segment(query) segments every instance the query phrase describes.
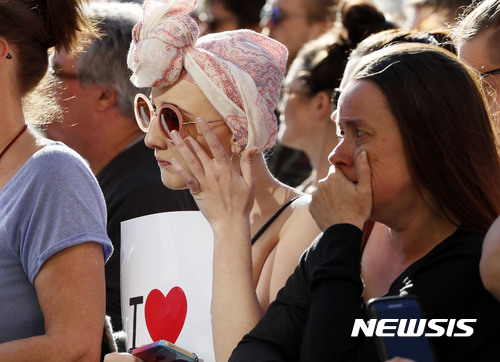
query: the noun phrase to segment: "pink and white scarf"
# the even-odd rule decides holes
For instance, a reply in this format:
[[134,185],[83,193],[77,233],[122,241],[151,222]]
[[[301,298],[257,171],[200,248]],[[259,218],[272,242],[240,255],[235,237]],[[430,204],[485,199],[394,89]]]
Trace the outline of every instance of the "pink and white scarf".
[[268,149],[275,143],[277,131],[277,121],[274,111],[285,71],[288,51],[282,44],[261,34],[248,30],[240,30],[211,34],[199,38],[199,29],[194,19],[188,15],[196,8],[197,0],[146,0],[143,7],[143,18],[133,29],[133,39],[128,56],[128,66],[134,72],[130,80],[138,87],[164,87],[172,85],[179,79],[185,79],[197,84],[213,106],[222,116],[240,145],[248,147],[256,146],[261,150]]

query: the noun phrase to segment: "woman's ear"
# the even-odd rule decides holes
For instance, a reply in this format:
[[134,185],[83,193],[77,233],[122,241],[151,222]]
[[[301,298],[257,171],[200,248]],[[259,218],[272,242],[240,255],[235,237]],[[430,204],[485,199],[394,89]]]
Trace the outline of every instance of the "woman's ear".
[[318,117],[318,118],[322,119],[326,117],[329,118],[332,112],[332,107],[330,94],[325,91],[321,91],[316,94],[317,100],[316,106],[316,110]]
[[104,111],[109,109],[117,105],[118,97],[118,92],[115,88],[109,87],[105,87],[94,83],[94,92],[95,98],[94,96],[95,105],[96,109],[100,111]]
[[9,52],[9,46],[5,38],[1,37],[0,38],[0,62],[2,62],[6,59],[11,59],[11,56]]

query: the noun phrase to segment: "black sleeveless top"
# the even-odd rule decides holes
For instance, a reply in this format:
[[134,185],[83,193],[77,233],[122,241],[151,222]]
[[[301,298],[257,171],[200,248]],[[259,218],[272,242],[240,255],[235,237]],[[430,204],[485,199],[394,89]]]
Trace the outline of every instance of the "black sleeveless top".
[[279,209],[276,212],[261,228],[252,238],[251,241],[252,246],[257,240],[267,229],[280,214],[294,201],[300,197],[300,195],[298,195],[288,201]]

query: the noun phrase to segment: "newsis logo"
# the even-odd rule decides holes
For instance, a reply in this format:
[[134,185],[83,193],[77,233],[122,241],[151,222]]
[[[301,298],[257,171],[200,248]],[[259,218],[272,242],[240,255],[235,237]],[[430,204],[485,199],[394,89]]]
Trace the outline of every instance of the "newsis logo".
[[445,335],[449,337],[469,337],[475,332],[471,325],[477,321],[477,319],[409,319],[371,319],[367,321],[360,319],[356,319],[351,334],[352,337],[358,337],[361,331],[367,337],[373,337],[374,335],[378,337],[419,337],[423,335],[426,337],[440,337]]

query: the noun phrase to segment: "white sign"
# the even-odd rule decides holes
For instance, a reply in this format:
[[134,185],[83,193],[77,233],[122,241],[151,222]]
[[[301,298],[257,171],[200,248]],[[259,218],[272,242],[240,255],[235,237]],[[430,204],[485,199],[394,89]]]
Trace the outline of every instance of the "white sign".
[[194,353],[205,362],[215,361],[212,338],[210,309],[212,285],[213,237],[210,226],[199,210],[161,213],[141,217],[125,221],[121,225],[121,295],[123,328],[127,336],[127,348],[133,348],[159,340],[164,339]]

